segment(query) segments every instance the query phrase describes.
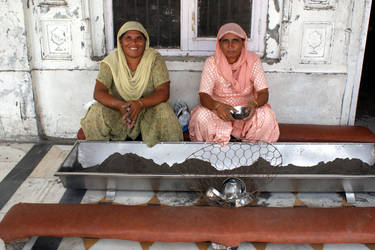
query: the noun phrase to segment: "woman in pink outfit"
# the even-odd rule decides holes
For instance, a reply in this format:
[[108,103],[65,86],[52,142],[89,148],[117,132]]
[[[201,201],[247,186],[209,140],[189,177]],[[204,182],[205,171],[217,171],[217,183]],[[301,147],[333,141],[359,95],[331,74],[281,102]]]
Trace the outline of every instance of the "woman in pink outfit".
[[[217,37],[216,50],[215,54],[206,60],[202,74],[199,93],[201,104],[192,110],[191,115],[191,120],[189,125],[190,139],[193,141],[201,141],[216,142],[222,145],[226,145],[230,140],[232,136],[242,141],[247,142],[263,141],[264,142],[274,142],[278,140],[279,134],[279,129],[276,117],[269,104],[267,104],[269,95],[268,91],[268,87],[259,57],[254,53],[247,50],[247,36],[245,32],[238,24],[233,23],[229,23],[224,25],[220,28]],[[235,120],[231,114],[231,111],[235,111],[234,106],[247,106],[250,115],[242,120]]]

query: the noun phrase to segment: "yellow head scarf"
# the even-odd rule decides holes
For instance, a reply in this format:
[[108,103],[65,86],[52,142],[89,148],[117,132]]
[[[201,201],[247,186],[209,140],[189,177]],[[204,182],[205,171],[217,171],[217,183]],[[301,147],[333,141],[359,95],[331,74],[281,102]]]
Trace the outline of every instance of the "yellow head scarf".
[[[111,69],[113,77],[114,82],[117,89],[122,98],[126,101],[136,100],[141,97],[148,83],[151,71],[151,67],[153,63],[158,52],[154,49],[149,47],[149,37],[147,32],[140,22],[130,21],[124,24],[120,29],[117,35],[117,49],[110,53],[102,62],[108,64]],[[142,57],[134,75],[132,77],[132,73],[128,66],[124,53],[120,45],[120,36],[130,30],[136,30],[144,34],[146,38],[145,50]]]

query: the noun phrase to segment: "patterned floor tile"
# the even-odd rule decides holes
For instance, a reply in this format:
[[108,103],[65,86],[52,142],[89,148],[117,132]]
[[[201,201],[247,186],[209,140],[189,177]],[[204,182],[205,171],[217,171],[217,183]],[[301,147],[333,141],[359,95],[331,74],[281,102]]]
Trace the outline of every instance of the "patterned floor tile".
[[200,243],[196,243],[196,244],[199,249],[200,250],[207,250],[211,244],[212,243],[206,242],[198,242]]
[[356,201],[352,204],[355,206],[358,207],[375,207],[375,193],[355,193],[355,197]]
[[141,244],[138,242],[124,240],[106,239],[99,239],[93,246],[88,249],[91,250],[143,250]]
[[0,162],[0,182],[5,178],[10,171],[14,168],[15,164],[11,162]]
[[294,205],[296,197],[293,193],[263,193],[258,197],[257,204],[257,205],[261,206],[274,207],[291,207]]
[[[253,243],[247,242],[243,242],[245,243],[241,243],[238,247],[237,250],[264,250],[266,245],[266,244]],[[208,250],[213,250],[212,246],[211,245],[210,243],[209,246],[207,249]]]
[[343,197],[338,193],[298,193],[297,196],[306,206],[311,207],[340,207],[343,201]]
[[66,157],[69,153],[72,147],[73,146],[59,145],[54,145],[48,152],[40,162],[38,165],[30,175],[30,177],[45,178],[49,178],[53,177],[56,172]]
[[20,160],[31,148],[34,144],[29,143],[25,144],[11,143],[0,143],[0,183],[4,178],[13,168]]
[[0,143],[0,162],[12,162],[16,164],[32,147],[35,143]]
[[268,243],[265,249],[266,250],[314,250],[314,249],[311,245],[307,244],[282,244],[272,243]]
[[37,241],[38,237],[32,237],[25,245],[22,250],[32,250],[33,248],[34,243]]
[[198,246],[194,243],[184,242],[154,242],[149,248],[149,250],[183,250],[199,250]]
[[86,250],[84,243],[82,238],[72,237],[65,237],[67,238],[63,238],[57,250]]
[[323,250],[367,250],[369,249],[366,245],[362,244],[324,244],[323,246]]
[[257,250],[256,248],[253,244],[249,243],[241,243],[238,248],[238,250]]
[[158,198],[161,204],[171,206],[191,206],[198,202],[201,198],[201,194],[197,192],[158,192],[157,194],[157,198]]
[[258,250],[265,250],[267,243],[261,242],[256,242],[251,244]]
[[136,205],[145,204],[149,202],[155,195],[155,193],[151,191],[117,191],[116,194],[114,202],[117,203],[127,205]]
[[34,203],[32,202],[51,203],[58,203],[65,191],[65,189],[58,178],[54,177],[55,178],[30,178],[26,179],[16,192],[2,209],[1,212],[6,213],[10,208],[12,206],[20,202],[29,202]]
[[6,250],[5,245],[5,244],[1,238],[0,240],[0,250]]
[[106,191],[98,190],[87,190],[81,202],[82,203],[90,203],[107,202],[111,202],[119,204],[128,205],[145,205],[152,200],[152,199],[155,195],[152,191],[148,192],[149,191],[116,191],[115,194],[115,199],[110,201],[106,199],[108,199],[106,196]]
[[89,238],[82,238],[84,245],[86,250],[91,248],[98,240],[99,242],[99,239]]
[[140,242],[141,245],[143,250],[149,250],[150,246],[154,243],[152,242]]
[[85,204],[88,203],[98,203],[100,201],[105,199],[105,191],[99,190],[87,190],[83,198],[82,199],[81,203]]

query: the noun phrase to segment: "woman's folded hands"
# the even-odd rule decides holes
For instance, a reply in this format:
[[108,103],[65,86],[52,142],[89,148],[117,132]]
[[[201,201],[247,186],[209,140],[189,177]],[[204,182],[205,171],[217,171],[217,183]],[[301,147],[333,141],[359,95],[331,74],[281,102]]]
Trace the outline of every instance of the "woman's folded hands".
[[135,100],[137,101],[131,101],[127,102],[122,105],[121,106],[120,111],[122,115],[122,119],[124,123],[128,126],[129,129],[133,128],[134,125],[137,119],[139,114],[143,107],[142,103],[143,102]]

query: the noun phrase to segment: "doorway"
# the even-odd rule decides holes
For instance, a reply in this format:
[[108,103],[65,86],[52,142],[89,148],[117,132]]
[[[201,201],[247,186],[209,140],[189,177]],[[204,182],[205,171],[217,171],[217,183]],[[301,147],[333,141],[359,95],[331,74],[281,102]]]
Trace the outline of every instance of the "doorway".
[[366,45],[361,78],[360,87],[358,98],[356,114],[355,125],[361,125],[367,127],[375,134],[375,74],[374,63],[375,58],[373,58],[374,54],[374,39],[375,41],[374,32],[375,27],[374,23],[375,19],[374,12],[375,7],[372,5],[370,16]]

